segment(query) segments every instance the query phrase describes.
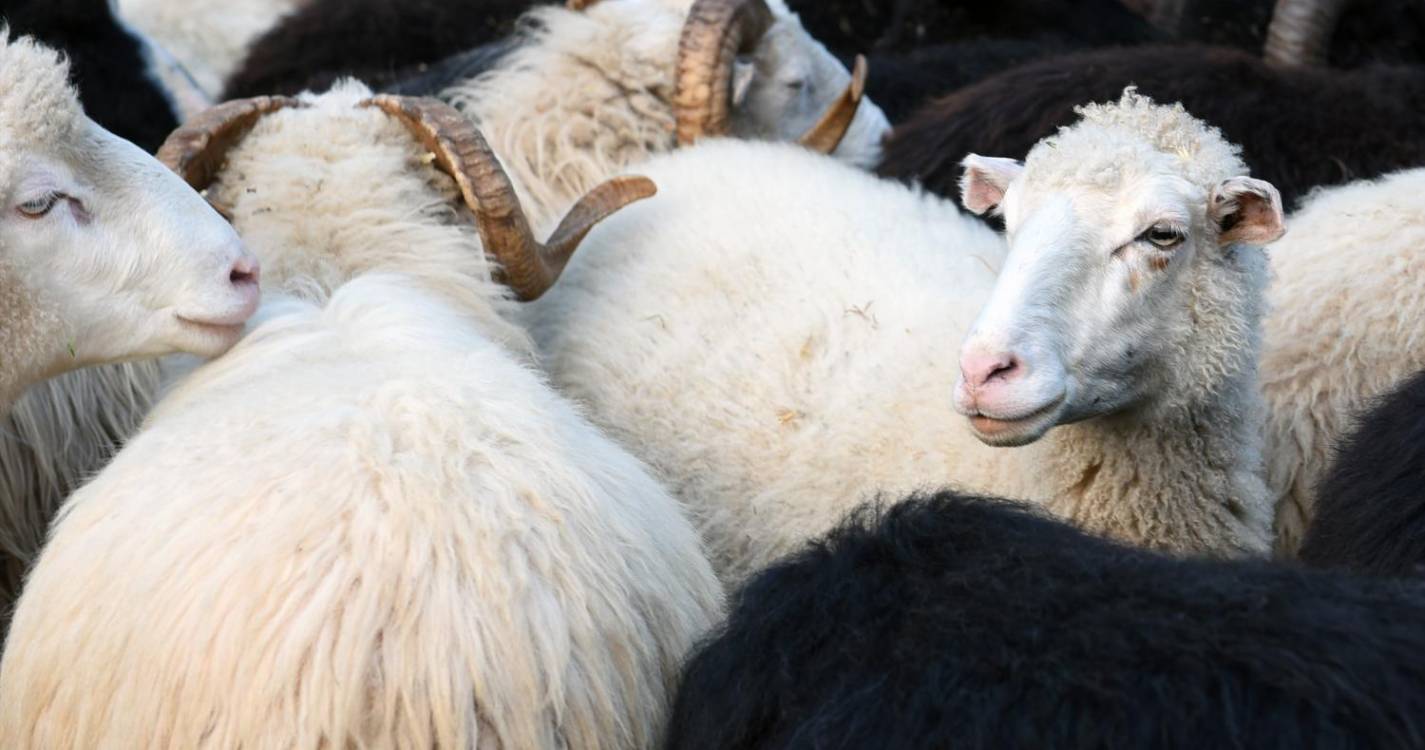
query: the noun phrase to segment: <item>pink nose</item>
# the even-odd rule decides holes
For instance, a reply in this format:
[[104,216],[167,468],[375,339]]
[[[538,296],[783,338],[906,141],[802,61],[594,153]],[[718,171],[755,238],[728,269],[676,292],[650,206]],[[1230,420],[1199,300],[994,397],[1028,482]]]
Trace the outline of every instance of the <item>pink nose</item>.
[[260,263],[256,257],[244,251],[235,261],[229,272],[230,282],[235,286],[241,286],[249,284],[255,285],[259,283],[260,273]]
[[1017,356],[1008,352],[985,353],[981,352],[970,352],[963,355],[960,362],[963,380],[967,389],[972,392],[979,391],[991,386],[1011,383],[1023,377],[1025,369]]

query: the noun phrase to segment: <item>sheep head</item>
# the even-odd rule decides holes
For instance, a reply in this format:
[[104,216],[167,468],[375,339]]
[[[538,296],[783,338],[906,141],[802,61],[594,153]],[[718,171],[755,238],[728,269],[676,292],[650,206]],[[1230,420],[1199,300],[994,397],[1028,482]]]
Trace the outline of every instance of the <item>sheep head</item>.
[[0,353],[0,401],[16,396],[15,389],[60,372],[97,363],[186,352],[207,356],[219,355],[236,341],[258,301],[257,264],[228,225],[191,190],[141,149],[105,130],[86,116],[68,79],[68,67],[57,53],[27,38],[11,39],[0,25],[0,202]]
[[1006,218],[1010,249],[994,289],[964,343],[953,401],[981,440],[992,445],[1020,445],[1036,441],[1055,426],[1138,409],[1176,411],[1220,397],[1229,383],[1255,383],[1257,341],[1266,273],[1265,255],[1259,248],[1284,232],[1280,196],[1271,184],[1248,177],[1235,147],[1180,107],[1159,106],[1129,90],[1119,102],[1081,108],[1082,121],[1035,146],[1024,162],[971,155],[965,159],[964,202],[973,212],[998,211]]
[[[523,301],[535,300],[553,285],[581,241],[596,224],[628,204],[652,196],[657,188],[644,177],[619,177],[599,185],[577,202],[545,244],[536,241],[511,183],[485,139],[469,120],[449,105],[434,99],[380,95],[364,100],[357,106],[375,108],[399,122],[434,156],[434,164],[453,179],[472,213],[486,253],[498,263],[497,277]],[[207,111],[174,133],[158,154],[160,159],[197,189],[207,189],[221,169],[227,154],[262,117],[285,108],[305,106],[299,99],[263,97],[229,102]]]
[[[887,125],[877,108],[861,109],[867,72],[865,57],[858,57],[849,81],[837,94],[830,91],[831,82],[845,80],[847,71],[791,17],[778,17],[763,0],[697,0],[691,7],[680,41],[674,100],[678,143],[686,146],[705,136],[736,135],[777,139],[796,136],[781,130],[799,123],[803,115],[814,120],[798,139],[802,144],[827,154],[836,150],[860,114],[870,128]],[[814,104],[829,102],[818,117]]]

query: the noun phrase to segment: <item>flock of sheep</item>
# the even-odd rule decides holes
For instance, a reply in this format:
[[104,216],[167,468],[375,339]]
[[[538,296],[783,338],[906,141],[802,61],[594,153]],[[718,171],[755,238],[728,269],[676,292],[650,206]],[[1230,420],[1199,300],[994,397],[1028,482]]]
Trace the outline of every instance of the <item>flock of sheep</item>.
[[0,748],[338,748],[1425,747],[1425,242],[1425,3],[1420,0],[894,0],[865,4],[801,0],[5,0],[0,11],[0,459]]

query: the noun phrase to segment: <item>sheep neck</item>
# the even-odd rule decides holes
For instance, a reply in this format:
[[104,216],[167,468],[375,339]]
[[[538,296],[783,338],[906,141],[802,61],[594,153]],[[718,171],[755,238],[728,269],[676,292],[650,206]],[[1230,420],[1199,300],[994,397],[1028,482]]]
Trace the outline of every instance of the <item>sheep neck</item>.
[[1054,429],[1044,440],[1035,464],[1037,493],[1052,511],[1093,532],[1139,545],[1180,553],[1208,553],[1223,556],[1266,554],[1270,542],[1271,506],[1262,474],[1261,432],[1266,411],[1252,371],[1235,374],[1196,402],[1158,409],[1149,406]]

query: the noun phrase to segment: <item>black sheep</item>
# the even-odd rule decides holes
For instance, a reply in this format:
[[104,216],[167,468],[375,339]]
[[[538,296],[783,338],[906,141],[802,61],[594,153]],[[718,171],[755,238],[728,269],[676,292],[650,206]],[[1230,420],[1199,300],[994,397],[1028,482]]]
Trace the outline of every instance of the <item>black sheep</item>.
[[1425,67],[1377,66],[1348,71],[1311,68],[1274,69],[1250,53],[1219,47],[1149,45],[1144,47],[1090,51],[1037,61],[987,79],[928,104],[888,138],[880,173],[890,177],[919,180],[935,193],[958,198],[959,163],[968,153],[1021,159],[1036,142],[1075,120],[1075,106],[1117,99],[1125,86],[1136,85],[1141,93],[1163,102],[1179,101],[1195,115],[1221,128],[1228,140],[1241,145],[1253,175],[1275,184],[1288,206],[1315,186],[1343,183],[1425,163]]
[[1295,569],[1263,561],[1235,562],[1175,559],[1101,540],[1020,506],[947,492],[853,515],[828,538],[758,575],[735,598],[729,622],[688,663],[671,722],[669,748],[868,748],[1009,747],[1201,748],[1422,747],[1425,738],[1425,588],[1405,582]]
[[1314,566],[1347,568],[1361,573],[1384,575],[1425,575],[1425,372],[1421,372],[1364,414],[1354,432],[1338,446],[1333,465],[1318,489],[1315,516],[1299,554],[1303,561]]
[[509,36],[521,14],[541,3],[534,0],[311,0],[253,43],[242,66],[234,73],[225,86],[224,99],[240,98],[270,94],[295,94],[305,90],[323,91],[342,76],[354,76],[377,88],[388,87],[426,65]]
[[108,0],[6,0],[0,3],[0,18],[9,23],[11,36],[28,35],[64,52],[70,63],[71,79],[78,88],[81,101],[89,117],[115,134],[132,142],[150,152],[155,152],[179,122],[175,104],[154,73],[147,43],[115,18]]

